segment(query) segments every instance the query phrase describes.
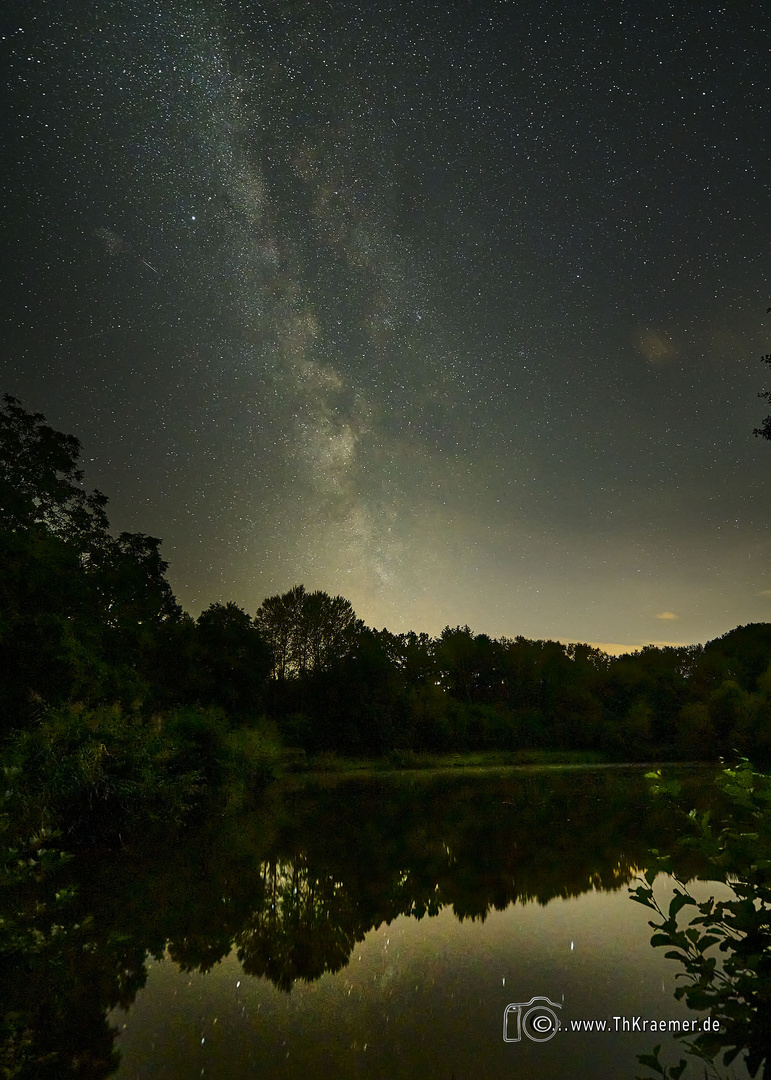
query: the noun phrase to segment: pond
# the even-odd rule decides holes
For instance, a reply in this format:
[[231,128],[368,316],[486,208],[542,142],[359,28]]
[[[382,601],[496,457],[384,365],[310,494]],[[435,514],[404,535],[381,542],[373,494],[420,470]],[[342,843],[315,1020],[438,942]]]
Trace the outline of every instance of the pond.
[[[663,1043],[665,1061],[679,1057],[673,1035],[649,1030],[652,1022],[702,1019],[673,998],[678,966],[650,945],[649,911],[630,900],[627,886],[647,863],[649,849],[667,840],[673,821],[647,798],[642,768],[577,768],[290,778],[272,788],[252,809],[211,819],[183,844],[122,852],[120,858],[95,862],[79,879],[59,936],[32,958],[24,982],[12,985],[15,1007],[34,1015],[59,1062],[77,1060],[80,1076],[181,1080],[200,1076],[242,1078],[400,1077],[442,1080],[542,1078],[633,1078],[643,1071],[635,1056]],[[659,877],[655,889],[664,898],[669,884]],[[690,779],[696,796],[701,779],[695,772]]]

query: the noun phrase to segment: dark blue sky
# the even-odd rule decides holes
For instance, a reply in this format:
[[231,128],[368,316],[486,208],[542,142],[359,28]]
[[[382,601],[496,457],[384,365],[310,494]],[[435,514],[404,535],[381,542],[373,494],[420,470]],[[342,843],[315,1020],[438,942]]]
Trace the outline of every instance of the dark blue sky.
[[0,387],[83,441],[87,482],[107,492],[114,526],[162,536],[174,592],[193,614],[215,600],[234,600],[253,613],[264,597],[298,583],[345,595],[370,626],[434,631],[464,622],[480,632],[620,644],[704,641],[741,623],[771,619],[768,485],[771,447],[751,434],[763,419],[769,326],[768,18],[764,4],[560,3],[392,3],[100,0],[66,5],[11,2],[0,44],[10,87],[3,134],[2,378]]

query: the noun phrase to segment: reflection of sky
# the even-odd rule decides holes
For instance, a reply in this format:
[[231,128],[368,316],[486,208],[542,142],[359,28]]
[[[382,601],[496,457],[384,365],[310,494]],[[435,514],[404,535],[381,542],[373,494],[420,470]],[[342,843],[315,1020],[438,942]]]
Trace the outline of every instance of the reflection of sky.
[[297,983],[287,996],[265,980],[245,977],[233,953],[206,975],[182,972],[170,961],[151,965],[148,981],[128,1015],[116,1010],[110,1018],[121,1030],[119,1045],[123,1058],[117,1078],[161,1076],[169,1080],[185,1080],[198,1075],[241,1080],[263,1075],[291,1080],[345,1080],[350,1077],[465,1080],[484,1076],[485,1080],[599,1080],[628,1080],[635,1075],[636,1057],[669,1037],[647,1034],[574,1034],[564,1031],[545,1044],[502,1042],[502,1020],[505,1006],[543,996],[563,1005],[563,1019],[599,1019],[622,1015],[666,1020],[697,1016],[672,997],[678,966],[650,947],[649,914],[622,889],[613,893],[590,892],[574,899],[510,906],[482,922],[459,922],[448,909],[419,921],[402,916],[370,933],[355,947],[346,968],[310,984]]

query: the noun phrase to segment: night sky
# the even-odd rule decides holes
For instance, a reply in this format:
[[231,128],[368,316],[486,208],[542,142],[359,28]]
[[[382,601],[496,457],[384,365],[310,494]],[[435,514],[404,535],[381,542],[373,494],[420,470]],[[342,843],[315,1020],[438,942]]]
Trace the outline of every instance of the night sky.
[[757,396],[771,381],[760,355],[771,350],[769,90],[769,17],[764,3],[469,0],[275,0],[14,0],[4,5],[0,48],[7,85],[2,131],[1,388],[83,443],[87,485],[107,493],[112,526],[161,537],[175,595],[194,616],[213,601],[234,601],[253,614],[264,598],[298,584],[347,597],[368,625],[433,633],[466,622],[478,633],[630,645],[706,641],[741,623],[771,620],[771,443],[752,437],[769,409]]

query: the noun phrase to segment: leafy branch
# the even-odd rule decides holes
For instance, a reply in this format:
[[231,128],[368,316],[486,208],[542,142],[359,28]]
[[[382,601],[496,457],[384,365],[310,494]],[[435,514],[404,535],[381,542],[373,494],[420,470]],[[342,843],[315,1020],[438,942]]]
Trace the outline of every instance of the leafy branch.
[[[676,784],[662,782],[660,773],[648,774],[654,796],[670,799],[674,811],[682,815],[684,831],[677,846],[700,854],[706,867],[703,879],[723,882],[733,894],[729,900],[696,902],[686,883],[673,870],[673,854],[652,851],[653,861],[636,887],[629,889],[631,898],[654,912],[652,946],[668,948],[665,956],[681,964],[675,998],[710,1016],[713,1030],[704,1030],[684,1046],[688,1054],[704,1063],[711,1074],[717,1076],[715,1060],[722,1051],[722,1064],[728,1066],[741,1054],[751,1077],[755,1077],[768,1058],[771,1047],[771,819],[771,777],[756,772],[745,758],[737,766],[724,769],[715,780],[730,808],[716,824],[710,812],[682,811],[678,801],[682,796]],[[639,1061],[660,1076],[677,1080],[687,1067],[684,1058],[676,1066],[664,1067],[659,1060],[660,1045],[651,1055],[641,1055]],[[657,874],[664,872],[675,878],[674,894],[665,913],[654,895],[652,886]],[[687,924],[680,924],[686,913],[692,914]]]

